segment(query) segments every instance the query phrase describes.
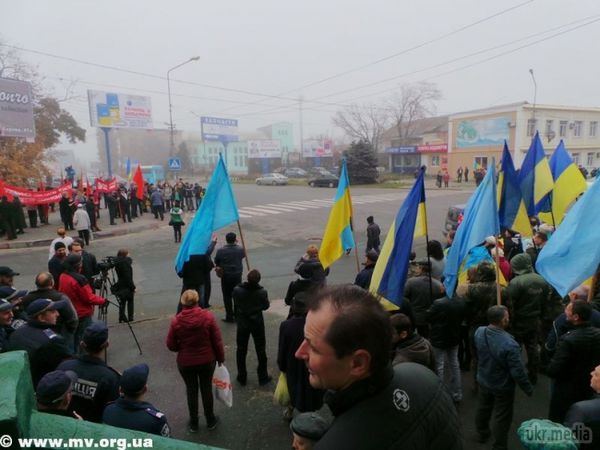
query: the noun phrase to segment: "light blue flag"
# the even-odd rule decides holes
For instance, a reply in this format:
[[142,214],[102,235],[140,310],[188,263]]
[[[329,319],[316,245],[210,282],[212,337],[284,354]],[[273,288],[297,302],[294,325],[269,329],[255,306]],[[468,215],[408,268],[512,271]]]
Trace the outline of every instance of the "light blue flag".
[[593,184],[574,205],[566,215],[561,225],[557,229],[541,251],[536,262],[536,269],[558,292],[563,297],[594,274],[600,263],[600,228],[599,224],[600,210],[600,184],[597,178]]
[[471,249],[484,241],[486,237],[499,234],[500,230],[498,215],[495,164],[493,157],[485,177],[480,185],[470,198],[465,208],[463,220],[457,229],[454,239],[447,256],[444,273],[445,279],[444,283],[448,297],[452,297],[455,290],[461,265]]
[[217,230],[239,220],[238,208],[222,156],[220,154],[218,164],[214,170],[199,209],[196,214],[184,237],[175,260],[176,272],[181,273],[184,263],[188,261],[191,255],[201,255],[206,253],[211,241],[212,234]]

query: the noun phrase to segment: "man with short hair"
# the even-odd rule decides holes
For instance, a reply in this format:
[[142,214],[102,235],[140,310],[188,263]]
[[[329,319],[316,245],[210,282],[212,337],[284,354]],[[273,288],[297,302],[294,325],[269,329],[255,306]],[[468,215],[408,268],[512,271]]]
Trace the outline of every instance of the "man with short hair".
[[392,368],[388,357],[391,345],[391,332],[388,315],[379,302],[371,293],[352,285],[342,285],[322,290],[310,303],[304,330],[305,338],[296,353],[296,357],[305,361],[308,367],[310,384],[315,388],[329,389],[324,398],[335,418],[331,426],[314,448],[332,450],[363,450],[397,448],[418,448],[424,450],[450,450],[461,449],[460,428],[456,411],[442,383],[434,373],[418,364],[404,363]]
[[73,242],[73,238],[66,235],[66,231],[64,227],[57,228],[57,233],[58,237],[54,239],[51,243],[49,247],[49,260],[54,256],[55,252],[55,245],[58,241],[64,243],[67,249]]
[[539,254],[547,242],[548,236],[545,232],[537,231],[534,235],[532,239],[533,243],[533,246],[526,249],[526,253],[530,256],[533,268],[535,269],[535,265]]
[[[72,253],[76,254],[81,256],[82,260],[82,267],[81,272],[86,278],[91,285],[93,285],[93,280],[94,276],[99,274],[100,270],[98,266],[97,259],[94,254],[88,252],[85,248],[84,241],[78,237],[73,240],[71,247],[73,249]],[[71,253],[71,249],[68,247],[69,253]]]
[[105,352],[109,345],[108,334],[108,329],[103,322],[95,322],[85,330],[80,346],[82,352],[74,359],[64,361],[58,366],[58,370],[73,371],[77,376],[73,388],[73,398],[70,408],[82,416],[84,420],[98,423],[102,423],[102,416],[105,406],[119,397],[119,386],[120,376],[117,371],[107,365],[104,359]]
[[69,417],[81,420],[82,418],[74,411],[70,413],[69,408],[72,397],[72,391],[73,385],[76,379],[76,375],[72,372],[60,370],[56,370],[48,373],[42,377],[37,387],[36,392],[37,407],[38,411],[49,414]]
[[70,346],[72,346],[75,332],[78,324],[78,320],[76,312],[69,298],[62,293],[54,289],[54,280],[52,275],[48,272],[40,272],[35,279],[36,290],[31,291],[22,298],[22,307],[25,309],[34,301],[41,298],[45,299],[49,299],[56,302],[63,302],[65,306],[59,309],[59,317],[54,330],[64,338]]
[[568,320],[575,328],[561,337],[556,350],[546,370],[548,376],[554,379],[554,384],[551,395],[549,411],[549,419],[554,422],[562,423],[569,408],[574,403],[592,398],[593,392],[589,385],[589,374],[600,362],[600,330],[591,326],[592,306],[584,300],[572,300],[565,309],[565,313]]
[[148,402],[143,401],[144,396],[147,391],[147,383],[149,372],[149,368],[147,364],[139,364],[125,370],[121,376],[120,385],[120,391],[122,395],[115,402],[110,404],[105,408],[102,419],[103,423],[112,426],[134,430],[166,437],[170,437],[170,429],[165,415]]
[[415,330],[409,317],[402,313],[395,313],[390,317],[390,321],[392,328],[392,364],[395,365],[406,362],[412,362],[420,364],[435,372],[435,360],[433,350],[430,342],[418,334]]
[[272,380],[267,371],[267,363],[265,329],[263,316],[262,312],[268,309],[270,305],[267,291],[260,285],[261,275],[258,270],[254,269],[247,273],[247,281],[242,283],[235,287],[232,294],[235,318],[237,324],[236,343],[236,357],[238,374],[237,379],[242,386],[246,386],[247,380],[246,360],[249,339],[252,335],[258,361],[257,375],[260,386],[267,384]]
[[226,234],[226,245],[218,250],[215,257],[215,264],[217,268],[217,274],[221,272],[221,284],[224,304],[226,312],[226,316],[222,321],[234,324],[235,318],[233,307],[232,298],[233,289],[242,282],[242,275],[243,269],[242,260],[246,257],[244,249],[237,244],[237,237],[235,233],[231,232]]
[[[564,425],[576,431],[582,424],[591,429],[591,437],[600,435],[600,406],[600,396],[595,398],[574,403],[569,409],[565,418]],[[590,385],[596,394],[600,394],[600,364],[591,373],[591,378]],[[580,449],[593,449],[591,440],[587,446],[581,443]]]
[[12,326],[13,316],[13,305],[8,301],[4,299],[0,299],[0,353],[8,351],[9,340],[10,336],[14,331]]
[[356,276],[354,284],[368,290],[370,285],[373,273],[376,263],[378,259],[378,254],[376,250],[372,249],[367,252],[364,264],[363,262],[364,267]]
[[380,248],[380,237],[381,231],[379,226],[374,222],[374,217],[370,215],[367,219],[368,226],[367,227],[367,238],[366,253],[373,249],[379,254]]
[[48,299],[37,299],[29,304],[26,311],[29,318],[26,324],[20,327],[12,333],[9,343],[9,350],[23,350],[28,352],[33,385],[36,387],[38,382],[45,374],[54,370],[64,360],[72,357],[72,352],[63,337],[53,331],[59,314],[57,310],[67,306],[64,302],[54,302]]
[[60,275],[63,270],[63,263],[67,256],[67,249],[64,243],[59,241],[55,245],[55,253],[53,257],[48,261],[48,270],[52,275],[54,280],[54,284],[58,290],[59,285]]
[[[498,450],[507,449],[507,441],[513,415],[516,382],[528,396],[532,396],[533,388],[528,378],[521,360],[520,347],[513,337],[505,331],[509,325],[509,311],[504,305],[495,305],[488,309],[487,317],[489,325],[480,327],[476,330],[474,339],[478,362],[477,381],[479,385],[478,405],[475,420],[478,437],[478,442],[484,443],[493,435],[494,441],[493,448]],[[492,417],[494,411],[493,423],[490,431],[490,421]]]

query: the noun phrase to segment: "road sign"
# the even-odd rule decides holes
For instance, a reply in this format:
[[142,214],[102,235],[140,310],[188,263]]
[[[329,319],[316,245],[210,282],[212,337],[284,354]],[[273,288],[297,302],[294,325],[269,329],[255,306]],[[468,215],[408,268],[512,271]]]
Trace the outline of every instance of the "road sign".
[[169,170],[173,171],[177,171],[181,170],[181,162],[180,158],[170,158],[168,161]]

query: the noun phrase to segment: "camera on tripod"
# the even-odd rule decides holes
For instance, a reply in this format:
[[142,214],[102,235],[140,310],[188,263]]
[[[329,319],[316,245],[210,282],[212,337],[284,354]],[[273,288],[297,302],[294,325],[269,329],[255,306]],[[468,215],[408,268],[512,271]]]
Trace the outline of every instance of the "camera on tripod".
[[98,267],[100,271],[105,272],[115,267],[116,257],[111,256],[107,256],[104,258],[99,262],[98,263]]

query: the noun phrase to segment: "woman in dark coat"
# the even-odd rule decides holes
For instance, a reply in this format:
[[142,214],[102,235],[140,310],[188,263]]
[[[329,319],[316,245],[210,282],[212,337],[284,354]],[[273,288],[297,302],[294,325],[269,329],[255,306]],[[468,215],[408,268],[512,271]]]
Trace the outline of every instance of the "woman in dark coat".
[[315,389],[310,385],[308,370],[304,361],[295,358],[295,354],[304,339],[304,328],[306,317],[306,296],[296,296],[292,304],[292,317],[281,323],[280,328],[277,364],[281,372],[285,373],[287,381],[291,404],[285,414],[286,419],[291,420],[294,408],[301,412],[316,411],[322,407],[324,391]]
[[199,296],[196,290],[188,289],[181,296],[182,311],[172,320],[166,342],[168,349],[177,353],[177,366],[186,386],[188,408],[190,417],[189,426],[189,431],[194,433],[198,431],[198,389],[200,389],[205,417],[208,429],[215,429],[219,420],[213,409],[212,378],[216,363],[222,364],[224,360],[224,349],[220,330],[212,313],[198,306]]

